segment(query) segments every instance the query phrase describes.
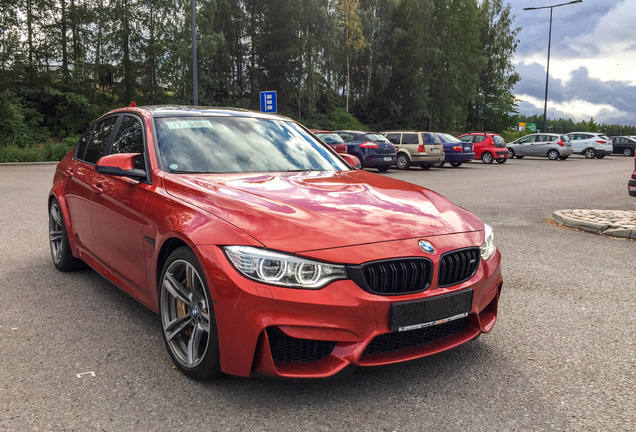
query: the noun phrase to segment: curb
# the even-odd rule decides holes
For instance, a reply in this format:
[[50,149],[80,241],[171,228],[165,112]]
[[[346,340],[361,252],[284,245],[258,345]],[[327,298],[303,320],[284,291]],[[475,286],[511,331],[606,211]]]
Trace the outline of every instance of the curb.
[[552,220],[559,225],[583,231],[615,237],[631,239],[636,239],[636,230],[630,227],[614,226],[607,223],[600,223],[592,220],[577,218],[564,214],[565,210],[554,211],[551,217]]

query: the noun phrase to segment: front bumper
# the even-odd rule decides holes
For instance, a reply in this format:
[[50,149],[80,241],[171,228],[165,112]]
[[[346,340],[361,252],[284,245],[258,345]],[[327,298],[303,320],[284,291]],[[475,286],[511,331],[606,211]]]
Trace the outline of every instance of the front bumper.
[[[437,263],[433,257],[434,265],[433,284],[428,290],[413,294],[390,296],[377,295],[363,290],[352,280],[337,281],[319,290],[291,289],[265,285],[244,278],[228,263],[221,249],[215,246],[204,246],[199,249],[210,284],[218,332],[222,372],[239,376],[262,375],[296,378],[315,378],[332,376],[352,366],[366,366],[390,364],[428,356],[463,344],[492,329],[496,321],[498,301],[502,284],[499,251],[487,262],[481,261],[477,272],[468,280],[455,286],[441,288],[437,286]],[[391,332],[388,325],[392,303],[427,298],[468,289],[473,289],[473,303],[469,314],[466,318],[428,328],[436,335],[421,334],[428,329],[411,330],[407,337],[417,336],[416,342],[404,345],[401,341],[407,332]],[[380,248],[376,245],[359,246],[337,251],[339,258],[365,256],[369,260],[395,257],[424,256],[417,246],[417,241],[384,242]],[[446,235],[435,241],[439,253],[467,246],[476,246],[480,239],[478,233]],[[335,258],[334,251],[320,251],[306,256],[321,259]],[[388,347],[377,348],[378,343],[371,343],[380,336],[389,340]],[[380,258],[376,249],[382,249],[383,253]]]

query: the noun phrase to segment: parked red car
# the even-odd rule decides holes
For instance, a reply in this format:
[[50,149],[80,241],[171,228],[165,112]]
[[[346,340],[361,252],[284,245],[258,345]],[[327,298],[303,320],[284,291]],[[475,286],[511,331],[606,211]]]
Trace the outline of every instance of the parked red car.
[[473,143],[473,149],[475,153],[475,159],[479,159],[486,164],[491,164],[494,160],[501,164],[505,163],[509,156],[505,141],[499,134],[488,132],[478,133],[472,132],[458,137],[461,141]]
[[336,133],[332,131],[320,130],[313,130],[312,128],[311,132],[332,148],[338,153],[346,153],[347,148],[346,144],[342,138]]
[[353,168],[294,121],[277,115],[197,107],[120,108],[103,116],[85,132],[73,150],[58,164],[48,199],[50,246],[54,266],[65,272],[85,263],[160,316],[163,340],[177,368],[194,379],[208,379],[224,373],[242,376],[259,375],[300,378],[327,377],[354,367],[390,364],[427,356],[465,343],[494,328],[502,282],[499,253],[493,242],[492,229],[477,217],[428,189]]

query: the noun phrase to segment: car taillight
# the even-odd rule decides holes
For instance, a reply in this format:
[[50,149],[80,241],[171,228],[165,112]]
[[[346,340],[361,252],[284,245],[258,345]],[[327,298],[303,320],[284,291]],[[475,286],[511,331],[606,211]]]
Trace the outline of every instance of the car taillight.
[[359,145],[361,146],[359,147],[364,148],[379,148],[377,144],[372,142],[366,142]]
[[607,142],[603,140],[596,140],[597,143],[602,144],[607,144]]
[[557,143],[559,146],[564,147],[564,144],[562,140],[559,140]]
[[454,151],[461,152],[463,151],[463,146],[459,145],[455,145],[457,146],[453,146],[452,148]]
[[421,143],[418,147],[418,153],[422,153],[426,151],[425,150],[424,145],[421,145]]

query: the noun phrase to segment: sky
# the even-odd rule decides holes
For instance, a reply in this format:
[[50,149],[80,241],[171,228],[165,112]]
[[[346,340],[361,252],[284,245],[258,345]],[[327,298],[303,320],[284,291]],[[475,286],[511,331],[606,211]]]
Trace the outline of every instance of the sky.
[[[588,121],[592,116],[597,123],[628,125],[636,125],[636,0],[583,0],[583,2],[553,8],[551,48],[550,52],[547,119],[570,118],[575,121]],[[521,78],[512,91],[519,100],[518,107],[520,115],[543,114],[544,106],[550,13],[550,9],[532,10],[522,8],[548,6],[567,2],[571,0],[509,0],[514,18],[513,27],[521,27],[518,36],[519,42],[513,61],[515,68]]]

